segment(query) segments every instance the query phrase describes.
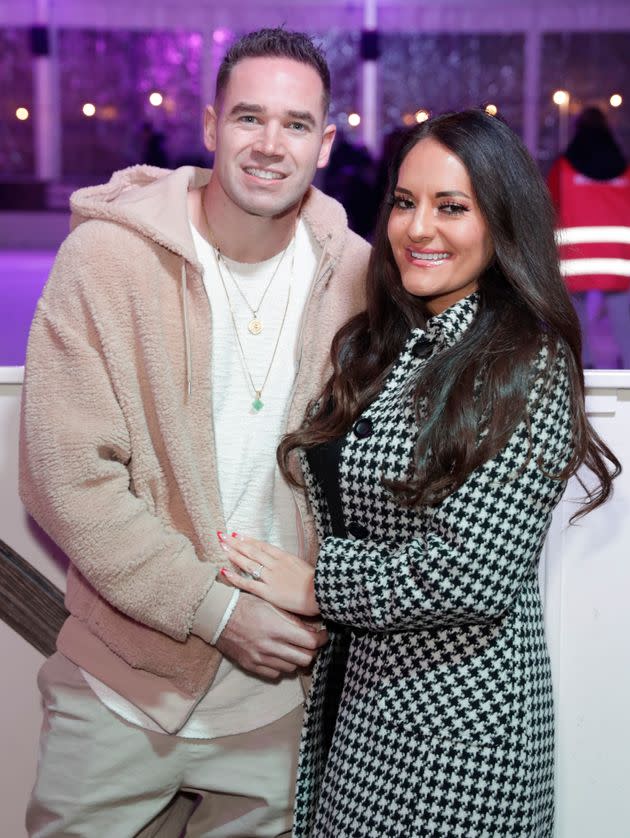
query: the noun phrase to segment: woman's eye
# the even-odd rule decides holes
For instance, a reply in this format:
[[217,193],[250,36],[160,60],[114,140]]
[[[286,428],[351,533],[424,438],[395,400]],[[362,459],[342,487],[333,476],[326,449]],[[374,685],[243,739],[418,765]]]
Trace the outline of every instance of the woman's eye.
[[439,209],[449,215],[460,215],[468,211],[468,207],[464,205],[456,203],[450,202],[443,204],[439,205]]
[[400,196],[394,196],[393,201],[393,206],[399,209],[403,209],[404,210],[413,208],[414,204],[410,199]]

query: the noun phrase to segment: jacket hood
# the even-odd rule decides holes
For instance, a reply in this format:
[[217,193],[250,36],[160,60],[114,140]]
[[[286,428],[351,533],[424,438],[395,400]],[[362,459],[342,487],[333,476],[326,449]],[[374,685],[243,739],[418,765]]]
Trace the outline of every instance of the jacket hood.
[[[115,172],[108,183],[79,189],[71,195],[72,229],[87,219],[100,219],[115,222],[135,231],[197,265],[198,261],[188,222],[187,192],[205,186],[213,175],[211,170],[186,165],[173,171],[145,165],[138,165]],[[306,193],[302,206],[302,215],[318,243],[335,262],[342,255],[347,231],[347,217],[343,207],[312,187]]]
[[[72,229],[88,219],[106,220],[121,225],[138,233],[183,258],[180,274],[186,371],[186,392],[189,398],[192,391],[192,355],[188,308],[188,275],[186,263],[192,264],[201,276],[202,271],[191,234],[187,201],[187,192],[206,185],[212,176],[212,170],[186,166],[171,171],[144,165],[130,167],[114,173],[107,184],[83,188],[72,194],[70,201],[72,213],[71,225]],[[326,257],[334,263],[342,256],[347,236],[347,218],[342,206],[312,187],[307,191],[302,204],[301,213],[322,250],[317,272],[323,269]]]
[[70,203],[72,213],[71,228],[88,219],[99,219],[115,222],[135,231],[191,262],[198,264],[188,221],[187,194],[190,190],[204,186],[212,176],[210,170],[187,166],[171,171],[144,165],[127,168],[114,173],[108,183],[78,190],[71,196]]

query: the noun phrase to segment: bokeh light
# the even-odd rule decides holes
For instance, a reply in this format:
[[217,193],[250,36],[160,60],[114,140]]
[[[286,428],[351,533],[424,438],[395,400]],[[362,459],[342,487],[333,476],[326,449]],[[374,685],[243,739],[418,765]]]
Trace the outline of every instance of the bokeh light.
[[428,120],[431,114],[425,109],[419,109],[414,116],[416,123],[422,123]]
[[496,116],[498,112],[498,109],[496,105],[492,103],[488,103],[485,108],[485,112],[491,116]]
[[361,122],[361,116],[355,112],[348,115],[348,124],[352,127],[358,127]]
[[96,106],[92,103],[85,103],[82,108],[83,114],[87,117],[93,117],[96,112]]
[[230,39],[231,35],[231,30],[224,28],[219,28],[213,31],[213,39],[214,43],[220,45],[226,43]]
[[152,106],[157,107],[161,106],[163,102],[163,98],[162,94],[154,90],[149,96],[149,101]]
[[18,107],[15,113],[17,119],[21,121],[26,121],[29,117],[29,112],[27,108],[23,107]]
[[609,101],[611,106],[616,108],[620,106],[622,104],[623,100],[622,96],[619,94],[612,94]]
[[559,106],[567,104],[569,100],[569,93],[564,90],[558,90],[554,92],[552,99],[554,103]]

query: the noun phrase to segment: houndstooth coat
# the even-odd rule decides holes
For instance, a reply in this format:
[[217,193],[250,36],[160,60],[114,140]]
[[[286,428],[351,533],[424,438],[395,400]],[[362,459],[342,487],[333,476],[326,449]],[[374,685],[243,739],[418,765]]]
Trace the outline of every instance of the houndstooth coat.
[[321,541],[315,580],[317,598],[332,638],[315,665],[300,753],[294,828],[294,838],[544,838],[551,836],[553,816],[553,717],[551,681],[537,578],[538,560],[554,509],[565,485],[544,474],[536,461],[541,454],[552,473],[567,461],[571,444],[568,381],[561,358],[546,386],[541,372],[546,350],[537,359],[529,403],[533,456],[529,457],[529,436],[523,422],[501,452],[470,475],[464,485],[435,508],[404,509],[395,502],[380,479],[402,477],[409,466],[415,440],[413,411],[407,385],[430,353],[438,352],[458,339],[473,319],[478,300],[474,294],[430,320],[426,331],[414,329],[379,396],[362,414],[342,442],[338,475],[341,510],[348,537],[332,537],[330,510],[322,489],[303,456],[304,471]]

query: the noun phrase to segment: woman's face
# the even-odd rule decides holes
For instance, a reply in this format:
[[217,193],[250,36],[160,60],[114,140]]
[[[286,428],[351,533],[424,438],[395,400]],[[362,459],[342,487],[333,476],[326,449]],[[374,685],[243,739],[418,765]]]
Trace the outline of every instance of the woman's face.
[[430,315],[438,314],[477,289],[479,277],[492,258],[493,247],[488,228],[477,204],[466,168],[456,155],[431,137],[418,142],[409,152],[401,165],[394,194],[394,203],[388,223],[388,237],[404,288],[411,294],[422,298]]

